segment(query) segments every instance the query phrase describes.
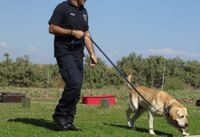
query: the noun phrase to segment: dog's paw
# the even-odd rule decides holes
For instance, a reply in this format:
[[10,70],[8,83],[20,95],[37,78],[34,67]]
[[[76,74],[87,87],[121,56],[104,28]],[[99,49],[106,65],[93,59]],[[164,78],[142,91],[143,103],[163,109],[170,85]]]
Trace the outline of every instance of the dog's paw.
[[190,134],[186,132],[183,132],[182,135],[185,136],[189,136]]
[[151,129],[150,128],[149,133],[152,135],[156,135],[154,131]]
[[185,136],[189,136],[190,134],[185,131],[185,129],[182,129],[182,135]]
[[132,122],[129,121],[128,123],[128,127],[132,127]]
[[129,128],[134,129],[134,124],[133,123],[129,121],[128,123],[128,127],[131,127]]

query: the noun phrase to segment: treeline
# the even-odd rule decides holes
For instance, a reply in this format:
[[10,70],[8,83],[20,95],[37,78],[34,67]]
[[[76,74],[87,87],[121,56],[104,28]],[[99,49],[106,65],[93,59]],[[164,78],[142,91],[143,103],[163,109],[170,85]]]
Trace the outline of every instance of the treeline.
[[152,87],[161,88],[163,84],[164,89],[174,89],[195,88],[200,88],[200,63],[197,61],[184,61],[179,58],[167,59],[161,56],[151,56],[147,58],[144,58],[140,55],[136,55],[134,52],[127,57],[123,57],[117,64],[124,72],[133,74],[134,82],[134,83],[138,83],[142,85],[146,85],[150,87]]
[[[184,61],[179,58],[167,59],[161,56],[152,56],[145,58],[140,55],[135,55],[137,54],[133,53],[128,56],[123,58],[117,62],[117,66],[126,74],[133,74],[133,84],[159,88],[170,89],[200,88],[200,63],[197,61]],[[29,87],[57,87],[64,86],[60,76],[58,72],[58,68],[56,64],[43,65],[41,64],[35,64],[31,63],[28,56],[18,57],[14,62],[9,56],[9,54],[4,54],[4,58],[2,62],[0,62],[0,86],[2,87],[6,86]],[[124,81],[119,75],[114,68],[107,66],[105,62],[98,58],[98,65],[93,69],[89,64],[89,57],[86,57],[84,65],[84,81],[83,88],[101,88],[107,86],[115,86],[119,87],[124,85]]]
[[15,61],[13,61],[10,57],[8,53],[4,54],[4,59],[1,63],[0,61],[0,86],[8,86],[27,87],[53,87],[55,81],[57,77],[58,79],[58,70],[56,65],[46,65],[32,64],[30,61],[29,57],[25,55],[24,57],[17,57]]

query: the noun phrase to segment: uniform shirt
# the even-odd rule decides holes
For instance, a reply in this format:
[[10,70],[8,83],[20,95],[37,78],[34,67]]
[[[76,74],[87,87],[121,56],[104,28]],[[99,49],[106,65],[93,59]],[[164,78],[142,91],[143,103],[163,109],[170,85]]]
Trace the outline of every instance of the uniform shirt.
[[[88,15],[86,9],[82,6],[78,8],[75,6],[69,1],[65,1],[57,5],[49,21],[49,25],[52,24],[68,29],[79,30],[84,31],[82,32],[88,31]],[[71,54],[74,56],[79,57],[83,57],[84,55],[83,51],[84,47],[84,44],[82,43],[76,44],[74,45],[68,44],[72,41],[77,40],[76,38],[70,35],[62,36],[55,35],[54,41],[54,45],[55,57],[63,56],[63,55],[67,54]]]

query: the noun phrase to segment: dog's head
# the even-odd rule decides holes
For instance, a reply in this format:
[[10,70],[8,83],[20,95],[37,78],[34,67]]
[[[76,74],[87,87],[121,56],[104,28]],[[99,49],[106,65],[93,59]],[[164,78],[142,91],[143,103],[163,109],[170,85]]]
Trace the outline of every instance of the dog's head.
[[168,119],[170,123],[171,123],[180,129],[184,129],[188,126],[188,122],[187,117],[188,116],[187,109],[184,107],[180,105],[174,105],[171,107],[170,108],[168,116]]

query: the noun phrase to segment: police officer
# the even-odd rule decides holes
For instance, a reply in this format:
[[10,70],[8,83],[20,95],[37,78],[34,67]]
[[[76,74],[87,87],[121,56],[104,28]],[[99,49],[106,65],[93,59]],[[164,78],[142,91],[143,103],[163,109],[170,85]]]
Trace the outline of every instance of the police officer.
[[54,48],[56,60],[59,67],[59,71],[63,79],[66,83],[62,96],[58,104],[55,109],[55,113],[52,116],[57,126],[62,130],[73,130],[80,131],[80,128],[75,127],[73,123],[76,112],[76,106],[80,98],[80,95],[83,77],[83,68],[84,46],[86,46],[90,56],[92,64],[90,65],[95,66],[97,62],[97,60],[92,43],[90,38],[90,34],[88,30],[88,15],[86,10],[84,7],[86,0],[68,0],[61,3],[55,8],[52,16],[49,21],[49,32],[55,36],[54,41]]

